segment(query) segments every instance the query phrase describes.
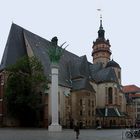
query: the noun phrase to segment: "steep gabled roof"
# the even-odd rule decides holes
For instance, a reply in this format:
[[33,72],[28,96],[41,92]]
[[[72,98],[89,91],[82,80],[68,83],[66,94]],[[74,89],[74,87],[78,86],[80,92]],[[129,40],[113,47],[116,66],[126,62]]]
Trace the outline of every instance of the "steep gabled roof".
[[119,111],[118,108],[97,108],[96,111],[96,116],[103,117],[123,117],[127,114],[123,114],[125,113]]
[[[8,66],[12,64],[15,64],[18,59],[24,56],[28,56],[26,48],[31,48],[32,51],[34,56],[36,56],[41,62],[43,66],[44,70],[44,72],[49,79],[51,80],[51,63],[47,53],[48,48],[52,47],[52,43],[49,41],[17,25],[13,23],[11,27],[9,35],[6,46],[4,52],[2,60],[0,67],[1,70],[5,69]],[[70,87],[72,86],[71,80],[73,79],[71,78],[83,77],[84,80],[85,78],[86,80],[89,76],[89,63],[87,60],[86,56],[84,56],[80,57],[66,50],[65,50],[63,55],[61,58],[59,65],[59,85]],[[73,89],[77,90],[76,89],[75,87],[77,87],[79,89],[88,89],[89,91],[91,88],[89,84],[88,86],[89,80],[90,79],[88,79],[86,84],[83,79],[80,86],[82,86],[79,88],[79,86],[80,85],[75,86]]]
[[97,108],[96,111],[96,116],[104,117],[105,115],[105,108]]
[[98,72],[103,68],[102,65],[102,63],[97,63],[99,64],[89,64],[90,74],[92,79],[94,79],[94,78],[97,73]]
[[22,28],[19,26],[15,24],[12,24],[9,34],[7,42],[5,48],[3,56],[1,61],[0,70],[2,70],[8,66],[12,64],[15,64],[18,59],[26,55],[27,55],[24,39],[23,34],[23,28]]
[[41,37],[30,32],[26,30],[23,31],[23,32],[25,40],[26,40],[26,44],[27,42],[28,44],[31,48],[33,52],[33,53],[41,62],[44,68],[45,74],[48,75],[51,73],[50,67],[51,63],[50,65],[50,60],[47,54],[47,50],[50,46],[51,48],[51,42],[42,38]]
[[115,71],[114,70],[112,67],[107,67],[109,68],[104,68],[99,71],[95,74],[94,79],[97,83],[108,82],[118,82]]
[[107,63],[106,67],[115,67],[121,69],[120,65],[112,59],[112,60]]
[[[82,74],[80,72],[81,61],[82,63],[82,58],[76,55],[65,50],[63,55],[60,60],[59,67],[59,84],[64,86],[71,87],[71,83],[70,79],[75,75],[76,77]],[[45,73],[49,78],[51,81],[50,77],[51,71],[51,63],[47,53],[47,51],[51,46],[52,48],[52,44],[51,42],[36,35],[26,30],[24,31],[24,35],[26,39],[26,40],[32,49],[34,55],[40,59],[43,65]]]
[[92,92],[96,92],[95,91],[91,85],[90,84],[88,79],[86,78],[78,78],[80,79],[76,79],[72,81],[72,91],[83,90],[87,90]]
[[89,68],[89,63],[87,59],[86,55],[85,55],[81,57],[81,61],[80,70],[81,75],[86,76],[84,77],[89,77],[90,74],[89,71],[90,73]]

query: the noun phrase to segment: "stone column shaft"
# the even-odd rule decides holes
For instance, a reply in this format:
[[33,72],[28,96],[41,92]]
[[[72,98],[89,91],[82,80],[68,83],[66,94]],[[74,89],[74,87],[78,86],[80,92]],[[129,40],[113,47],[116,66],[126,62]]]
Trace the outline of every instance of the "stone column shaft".
[[51,83],[52,81],[51,88],[51,112],[52,122],[50,126],[49,127],[49,131],[61,131],[62,129],[63,128],[59,125],[58,120],[59,120],[58,111],[58,66],[56,65],[52,65],[52,71],[51,69],[52,75],[52,79]]

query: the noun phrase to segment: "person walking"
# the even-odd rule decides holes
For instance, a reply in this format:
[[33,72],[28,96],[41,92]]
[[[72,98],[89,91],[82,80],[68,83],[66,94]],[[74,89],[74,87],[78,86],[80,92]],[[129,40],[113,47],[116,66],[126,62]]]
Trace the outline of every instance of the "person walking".
[[77,125],[74,126],[74,130],[76,133],[76,139],[78,139],[80,134],[79,126]]

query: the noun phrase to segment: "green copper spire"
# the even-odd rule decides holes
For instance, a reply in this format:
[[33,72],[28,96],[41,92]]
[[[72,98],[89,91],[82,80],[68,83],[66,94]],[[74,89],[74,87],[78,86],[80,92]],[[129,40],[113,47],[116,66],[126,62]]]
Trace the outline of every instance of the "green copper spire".
[[104,39],[105,38],[104,35],[105,32],[102,25],[102,15],[100,15],[100,25],[98,33],[98,38],[100,39]]
[[100,25],[99,29],[102,30],[103,30],[102,21],[102,16],[100,16]]

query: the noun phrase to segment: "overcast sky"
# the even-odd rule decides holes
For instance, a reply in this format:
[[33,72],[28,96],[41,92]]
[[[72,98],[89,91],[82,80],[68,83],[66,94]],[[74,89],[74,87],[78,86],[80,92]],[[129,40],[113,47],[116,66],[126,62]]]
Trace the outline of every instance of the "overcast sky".
[[105,37],[110,40],[111,47],[112,53],[112,58],[118,63],[119,63],[122,69],[122,84],[125,85],[130,84],[134,84],[140,86],[140,29],[140,0],[0,0],[0,60],[1,60],[7,39],[12,22],[13,22],[26,29],[50,41],[52,37],[57,36],[59,45],[66,41],[69,45],[67,50],[79,56],[86,55],[89,61],[92,62],[91,54],[93,41],[95,41],[97,37],[97,32],[99,28],[99,13],[96,9],[100,8],[102,9],[103,23],[103,27],[105,31]]

